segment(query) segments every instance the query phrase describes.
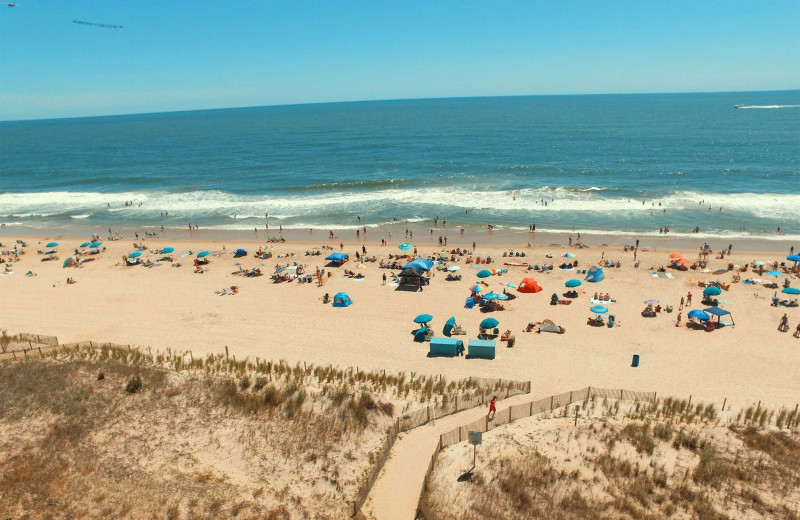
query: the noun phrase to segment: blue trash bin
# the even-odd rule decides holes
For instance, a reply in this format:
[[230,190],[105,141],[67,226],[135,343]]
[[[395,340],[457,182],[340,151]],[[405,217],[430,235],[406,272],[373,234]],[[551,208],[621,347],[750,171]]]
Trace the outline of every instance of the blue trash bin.
[[639,360],[640,356],[638,355],[633,355],[631,367],[638,367],[639,365]]

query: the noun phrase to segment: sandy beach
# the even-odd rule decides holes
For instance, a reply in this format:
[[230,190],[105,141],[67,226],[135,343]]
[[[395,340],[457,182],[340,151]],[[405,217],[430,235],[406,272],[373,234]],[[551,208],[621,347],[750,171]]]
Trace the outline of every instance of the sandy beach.
[[[668,255],[675,251],[696,260],[698,247],[678,241],[643,242],[638,253],[639,267],[634,266],[633,252],[624,252],[621,244],[581,248],[564,245],[488,244],[471,235],[451,237],[447,248],[470,247],[473,239],[479,242],[473,257],[493,257],[489,268],[509,270],[486,279],[491,290],[501,292],[505,281],[517,284],[525,277],[534,277],[544,290],[536,294],[524,294],[504,303],[506,310],[487,314],[464,306],[478,271],[459,258],[461,281],[445,281],[445,272],[435,271],[431,283],[418,293],[382,285],[382,274],[391,272],[368,261],[363,281],[345,277],[343,271],[357,266],[354,256],[363,247],[380,261],[399,253],[397,233],[385,247],[376,235],[361,241],[330,240],[315,231],[313,240],[276,243],[272,259],[258,260],[251,255],[265,239],[216,237],[127,239],[103,242],[106,250],[80,268],[62,268],[62,261],[86,238],[2,235],[3,249],[10,249],[17,239],[27,241],[26,253],[11,265],[13,273],[0,276],[0,291],[5,296],[0,328],[15,332],[56,335],[60,342],[96,340],[166,349],[189,349],[198,354],[228,350],[234,355],[442,375],[451,378],[480,376],[532,381],[532,394],[545,395],[587,385],[634,389],[721,403],[724,398],[735,408],[761,401],[763,406],[788,406],[800,401],[800,340],[791,336],[800,319],[800,309],[770,306],[774,290],[759,284],[732,283],[733,270],[716,276],[713,271],[756,261],[784,261],[790,245],[778,253],[774,242],[742,252],[734,242],[733,253],[722,260],[714,258],[724,243],[713,242],[708,274],[695,270],[672,272],[672,279],[653,276],[650,268],[669,265]],[[513,349],[498,341],[496,360],[427,358],[428,345],[412,342],[413,318],[422,312],[434,315],[432,326],[439,336],[445,321],[453,315],[471,338],[476,338],[480,321],[489,316],[499,319],[501,330],[510,329],[517,340]],[[693,308],[701,308],[702,290],[697,280],[731,284],[719,297],[722,306],[731,312],[736,325],[709,332],[674,326],[681,297],[693,293]],[[162,261],[152,268],[123,266],[122,256],[134,251],[133,242],[144,243],[151,249],[173,246],[176,253],[211,251],[207,273],[195,274],[192,255],[178,258],[181,268]],[[557,268],[566,252],[573,253],[582,271],[604,259],[620,262],[621,267],[605,268],[606,279],[596,284],[584,282],[569,305],[550,306],[550,295],[565,293],[564,281],[585,276]],[[316,283],[274,282],[269,278],[276,266],[294,262],[304,265],[309,273],[320,267],[332,273],[321,288]],[[588,326],[594,292],[608,293],[615,302],[607,306],[620,325],[614,328]],[[555,270],[540,274],[519,266],[504,266],[503,250],[525,251],[526,256],[512,261],[555,265]],[[328,246],[340,252],[340,241],[352,260],[341,268],[325,268],[326,249],[319,257],[304,254]],[[565,335],[522,332],[527,323],[550,319],[567,329]],[[321,304],[322,296],[348,292],[354,304],[345,309]],[[414,236],[419,254],[425,257],[442,249],[429,236]],[[647,319],[640,314],[649,298],[675,309]],[[38,253],[50,241],[60,242],[58,261],[42,262]],[[261,265],[264,276],[253,278],[239,276],[237,262],[246,270]],[[790,332],[776,330],[782,314],[788,314]],[[238,285],[238,294],[221,296],[214,292]],[[242,247],[250,255],[234,260],[232,250]],[[144,250],[140,259],[156,261],[160,256]],[[774,280],[748,271],[740,277]],[[582,237],[587,244],[603,243],[598,237]],[[637,369],[630,366],[634,353],[642,359]],[[790,277],[792,286],[800,286],[800,278]],[[776,278],[781,288],[786,274]],[[69,276],[77,283],[66,285]]]

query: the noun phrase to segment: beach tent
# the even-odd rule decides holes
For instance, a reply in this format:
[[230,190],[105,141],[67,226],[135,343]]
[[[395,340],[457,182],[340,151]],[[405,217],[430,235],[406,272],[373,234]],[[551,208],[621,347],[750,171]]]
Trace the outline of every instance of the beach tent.
[[351,306],[352,302],[350,298],[345,292],[340,292],[334,295],[332,305],[335,307],[346,307]]
[[711,307],[703,310],[708,314],[717,316],[717,322],[720,323],[722,316],[729,316],[730,321],[731,325],[735,325],[732,319],[730,312],[721,308],[717,307]]
[[341,265],[349,259],[348,255],[344,253],[332,253],[325,258],[334,264]]
[[456,321],[455,317],[451,317],[451,318],[447,320],[443,328],[443,335],[447,336],[451,336],[452,329],[456,326]]
[[429,271],[433,266],[434,262],[429,260],[420,258],[416,258],[404,266],[403,269],[404,270],[411,268],[419,269],[425,272]]
[[243,249],[239,248],[241,249],[236,249],[234,252],[234,258],[238,258],[243,257],[247,255],[247,251]]
[[426,271],[417,267],[406,267],[401,271],[400,276],[403,277],[419,277],[424,275]]
[[548,319],[544,319],[539,326],[539,332],[551,332],[560,334],[565,332],[564,328],[557,325],[552,321]]
[[63,266],[64,268],[69,267],[74,267],[78,265],[78,263],[75,257],[70,256],[64,261]]
[[604,275],[603,269],[596,266],[592,266],[589,270],[584,280],[594,283],[599,282],[603,280],[605,276]]

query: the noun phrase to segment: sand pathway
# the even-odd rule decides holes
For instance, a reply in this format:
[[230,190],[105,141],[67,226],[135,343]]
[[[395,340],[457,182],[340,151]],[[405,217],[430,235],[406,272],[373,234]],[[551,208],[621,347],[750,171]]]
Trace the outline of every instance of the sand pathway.
[[[459,426],[473,422],[487,413],[487,407],[480,406],[475,408],[447,416],[401,434],[393,446],[389,457],[364,505],[363,510],[367,517],[376,520],[414,520],[426,470],[441,434],[448,432]],[[521,394],[498,403],[498,410],[532,400],[530,394]]]

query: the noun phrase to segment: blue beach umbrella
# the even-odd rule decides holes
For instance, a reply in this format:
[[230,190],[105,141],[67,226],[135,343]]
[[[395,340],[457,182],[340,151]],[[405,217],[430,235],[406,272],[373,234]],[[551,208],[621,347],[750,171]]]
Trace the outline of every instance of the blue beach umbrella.
[[497,295],[497,299],[503,301],[508,300],[508,295],[505,294],[505,293],[501,293]]
[[497,319],[493,318],[486,318],[480,323],[480,327],[486,329],[494,328],[498,326],[499,325],[499,321]]
[[129,258],[135,258],[140,256],[141,255],[141,251],[137,251],[139,250],[133,252],[128,255]]
[[165,254],[174,252],[174,248],[172,247],[167,247],[162,249],[162,253],[166,253]]
[[695,309],[688,312],[688,317],[691,318],[697,319],[702,321],[706,321],[710,319],[710,315],[704,311],[699,309]]
[[707,296],[716,296],[721,294],[721,289],[715,286],[709,286],[704,289],[703,294]]
[[98,242],[92,242],[90,245],[90,247],[95,248],[102,246],[102,242],[100,241],[96,241]]
[[90,247],[91,246],[91,242],[85,242],[78,246],[82,248],[86,247]]
[[795,295],[800,295],[800,289],[793,287],[785,287],[781,292],[786,294]]
[[567,288],[573,288],[582,285],[582,281],[575,279],[571,279],[564,283]]
[[447,271],[452,272],[453,272],[457,271],[461,269],[461,267],[457,265],[453,265],[448,267],[447,266]]
[[590,308],[590,311],[597,314],[604,314],[608,312],[608,308],[604,306],[600,305],[595,305]]
[[767,271],[766,274],[776,277],[781,276],[781,273],[777,271],[773,270],[769,270],[771,271]]
[[46,247],[51,248],[59,246],[60,245],[56,242],[50,242],[46,244]]
[[483,296],[484,301],[485,300],[495,300],[499,299],[499,295],[493,292],[490,292]]
[[450,336],[453,328],[454,328],[456,324],[456,320],[455,317],[451,317],[451,318],[447,320],[443,328],[443,334],[446,336]]
[[485,278],[491,276],[493,273],[491,271],[487,270],[482,270],[477,273],[477,277],[481,278]]
[[787,260],[793,261],[796,262],[800,262],[800,255],[794,254],[787,256]]
[[196,254],[197,258],[202,258],[208,256],[210,253],[207,251],[201,251],[197,255]]
[[415,323],[423,324],[428,323],[433,320],[433,316],[429,314],[419,314],[414,320]]
[[399,245],[398,244],[398,249],[405,251],[411,250],[413,247],[413,245],[409,243],[403,243]]
[[239,248],[234,251],[234,258],[242,257],[247,255],[247,251],[243,249]]

